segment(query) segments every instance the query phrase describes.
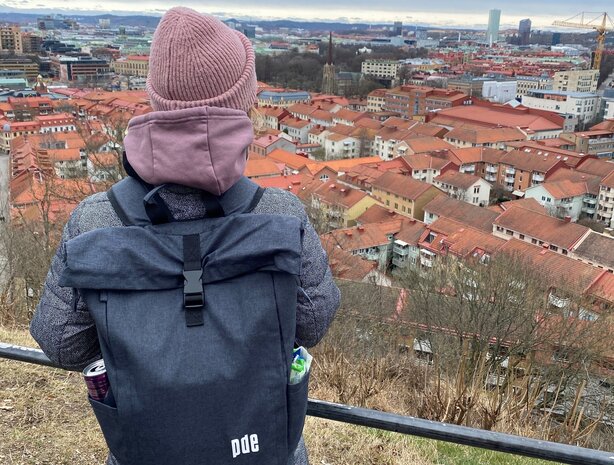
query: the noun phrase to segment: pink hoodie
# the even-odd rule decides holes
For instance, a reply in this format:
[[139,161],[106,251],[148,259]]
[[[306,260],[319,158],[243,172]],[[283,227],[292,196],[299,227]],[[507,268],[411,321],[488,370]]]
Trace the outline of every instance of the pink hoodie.
[[130,121],[127,134],[124,141],[127,157],[130,164],[143,180],[154,185],[172,183],[201,189],[216,195],[220,195],[230,188],[244,173],[247,157],[247,149],[253,139],[253,125],[244,111],[217,107],[197,107],[186,109],[154,112],[134,118]]

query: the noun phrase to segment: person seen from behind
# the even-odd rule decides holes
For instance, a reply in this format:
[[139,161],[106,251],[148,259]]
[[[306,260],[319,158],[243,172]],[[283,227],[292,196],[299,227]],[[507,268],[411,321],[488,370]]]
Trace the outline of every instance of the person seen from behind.
[[[254,51],[248,39],[212,16],[179,6],[165,13],[152,39],[147,90],[154,112],[131,119],[125,141],[125,165],[130,178],[119,182],[139,200],[132,203],[105,192],[92,195],[79,204],[66,225],[58,251],[54,257],[30,328],[33,336],[50,360],[68,370],[81,370],[104,355],[112,393],[93,406],[110,449],[125,459],[109,454],[107,465],[165,464],[309,464],[302,437],[296,446],[285,438],[285,409],[292,410],[292,396],[281,390],[256,387],[241,393],[241,383],[227,381],[243,362],[237,358],[258,353],[258,343],[243,349],[240,337],[261,337],[262,346],[274,347],[285,368],[265,359],[242,376],[253,377],[262,365],[268,376],[288,376],[287,347],[313,347],[324,337],[339,305],[340,296],[318,237],[297,197],[282,189],[262,189],[244,176],[248,149],[254,134],[249,114],[258,99]],[[219,370],[220,376],[209,383],[240,397],[258,399],[257,405],[235,411],[222,397],[207,401],[198,380]],[[194,390],[200,396],[176,395],[172,382],[167,391],[149,391],[137,381],[154,375],[146,369],[167,363],[162,373]],[[264,311],[255,321],[272,331],[252,334],[248,323],[257,301],[274,298],[278,308],[292,304],[291,318],[275,320],[275,302],[268,317]],[[182,429],[185,423],[225,438],[224,443],[206,447]],[[168,325],[154,315],[170,318],[154,305],[162,297],[176,303],[186,313]],[[237,359],[210,352],[210,340],[203,336],[218,323],[227,333],[215,333],[216,344],[235,350]],[[235,295],[218,289],[235,289],[239,295],[245,287],[231,287],[243,282],[254,286],[249,295],[254,297],[233,308]],[[249,413],[272,398],[271,418],[248,419]],[[193,362],[195,367],[206,366],[208,356],[217,360],[208,369],[178,370],[169,360]],[[160,405],[159,424],[138,409],[141,403]],[[150,458],[146,449],[174,435],[179,438]],[[154,296],[138,318],[131,313],[131,306],[145,296]],[[172,402],[183,402],[188,410],[173,420]],[[156,360],[142,360],[136,347],[155,352]],[[244,422],[250,428],[227,434],[222,430]],[[148,202],[156,196],[155,211],[164,213],[153,218]],[[293,299],[283,298],[284,289],[293,289]],[[302,358],[292,354],[292,369]],[[121,418],[122,407],[135,413]],[[152,379],[152,383],[164,384],[164,379]],[[284,341],[289,333],[294,341]],[[129,207],[122,213],[122,202]],[[213,410],[202,410],[211,403]]]

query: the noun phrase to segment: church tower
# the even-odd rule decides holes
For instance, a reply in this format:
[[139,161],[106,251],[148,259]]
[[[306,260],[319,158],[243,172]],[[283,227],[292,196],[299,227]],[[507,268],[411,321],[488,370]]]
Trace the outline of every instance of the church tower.
[[333,53],[332,32],[330,32],[329,40],[328,59],[327,63],[324,66],[323,72],[322,89],[322,93],[332,95],[337,95],[337,84],[335,67],[333,63]]

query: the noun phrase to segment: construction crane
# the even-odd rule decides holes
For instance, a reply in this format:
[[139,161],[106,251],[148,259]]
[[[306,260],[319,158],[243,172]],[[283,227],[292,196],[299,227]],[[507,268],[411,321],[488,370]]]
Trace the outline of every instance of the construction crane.
[[582,12],[564,21],[554,21],[553,25],[572,28],[583,29],[592,29],[598,31],[597,42],[597,46],[594,55],[592,68],[599,71],[605,46],[605,37],[607,32],[614,31],[614,23],[609,15],[605,12],[596,13],[586,12]]

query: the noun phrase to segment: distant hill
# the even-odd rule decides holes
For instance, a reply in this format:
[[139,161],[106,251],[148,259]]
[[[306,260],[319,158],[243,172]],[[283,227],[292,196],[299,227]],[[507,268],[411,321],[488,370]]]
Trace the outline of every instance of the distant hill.
[[[98,23],[99,19],[110,19],[112,27],[123,26],[142,27],[155,28],[158,24],[160,20],[160,16],[134,15],[121,16],[108,14],[102,14],[100,15],[62,15],[63,17],[76,20],[82,24],[86,24],[93,25]],[[36,22],[38,18],[46,16],[45,14],[19,13],[17,12],[2,12],[0,15],[0,22],[6,22],[23,24]]]
[[[302,29],[313,31],[346,31],[354,29],[361,30],[366,30],[372,27],[377,27],[390,26],[390,24],[343,23],[341,22],[315,22],[287,20],[251,20],[231,19],[234,21],[246,24],[251,24],[260,26],[264,28],[279,28]],[[136,15],[115,15],[111,14],[89,15],[79,14],[81,15],[63,15],[64,17],[76,20],[80,23],[93,25],[98,23],[99,19],[110,19],[112,27],[125,26],[155,28],[159,22],[160,16]],[[23,24],[35,22],[40,17],[45,16],[44,14],[24,13],[11,11],[0,13],[0,22],[10,22]],[[424,27],[418,27],[418,29],[428,29]],[[410,27],[414,30],[414,25]]]

